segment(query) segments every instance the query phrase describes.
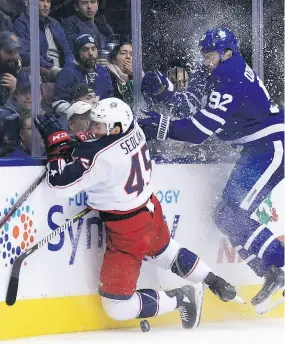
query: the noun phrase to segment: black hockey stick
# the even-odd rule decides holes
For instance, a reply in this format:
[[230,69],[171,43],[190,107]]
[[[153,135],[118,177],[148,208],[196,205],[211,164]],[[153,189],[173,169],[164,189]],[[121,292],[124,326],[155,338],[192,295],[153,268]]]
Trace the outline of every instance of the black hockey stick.
[[8,212],[0,221],[0,230],[4,225],[11,217],[15,212],[27,199],[37,187],[45,178],[46,173],[46,169],[33,183],[25,192],[16,202]]
[[7,292],[6,299],[6,305],[12,306],[16,302],[18,289],[20,271],[23,261],[29,256],[39,249],[47,244],[50,240],[54,238],[65,230],[74,223],[76,222],[82,217],[91,211],[90,207],[85,209],[66,222],[62,225],[52,231],[44,238],[31,248],[22,254],[17,258],[16,258],[12,268],[12,271]]

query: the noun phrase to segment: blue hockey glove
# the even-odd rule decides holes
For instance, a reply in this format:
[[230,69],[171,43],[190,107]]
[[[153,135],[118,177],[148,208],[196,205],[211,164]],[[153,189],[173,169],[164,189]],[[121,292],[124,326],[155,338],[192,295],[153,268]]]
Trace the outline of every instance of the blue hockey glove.
[[165,140],[167,137],[169,126],[170,121],[170,117],[162,114],[160,114],[154,111],[149,111],[151,112],[143,112],[147,117],[142,118],[138,120],[138,123],[143,130],[145,135],[147,139],[150,139]]
[[153,98],[158,101],[166,101],[172,97],[173,93],[174,87],[170,80],[160,72],[159,71],[155,71],[153,72],[147,72],[143,78],[142,83],[141,90],[143,94],[144,95],[148,97]]

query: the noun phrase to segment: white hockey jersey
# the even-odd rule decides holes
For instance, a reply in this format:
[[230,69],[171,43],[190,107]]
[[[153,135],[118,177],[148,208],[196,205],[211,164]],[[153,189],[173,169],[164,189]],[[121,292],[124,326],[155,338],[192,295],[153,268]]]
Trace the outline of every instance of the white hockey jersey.
[[153,191],[151,180],[152,167],[148,149],[144,133],[135,121],[133,126],[124,134],[106,136],[97,140],[82,142],[78,146],[72,153],[73,161],[66,164],[65,159],[59,159],[48,164],[47,182],[49,186],[61,190],[68,198],[82,191],[86,191],[88,198],[87,204],[94,209],[106,211],[128,211],[139,207],[147,202]]

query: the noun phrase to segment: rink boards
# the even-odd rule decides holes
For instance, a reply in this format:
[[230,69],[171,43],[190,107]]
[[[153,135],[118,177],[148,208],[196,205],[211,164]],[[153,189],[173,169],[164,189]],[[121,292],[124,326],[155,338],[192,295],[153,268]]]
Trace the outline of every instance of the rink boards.
[[[5,306],[5,298],[13,260],[19,253],[30,247],[52,230],[85,207],[86,197],[83,193],[68,199],[61,197],[42,183],[7,224],[0,231],[0,340],[34,335],[135,326],[139,326],[139,321],[117,322],[106,317],[101,307],[98,292],[98,283],[100,268],[104,253],[104,241],[105,235],[103,225],[95,212],[87,216],[49,244],[28,258],[21,271],[18,299],[15,305],[11,307]],[[162,205],[171,234],[177,241],[198,254],[219,274],[238,286],[241,295],[247,302],[259,290],[261,282],[239,258],[227,239],[220,234],[213,221],[213,213],[227,179],[232,169],[233,165],[195,165],[191,164],[179,165],[162,165],[155,165],[153,176],[156,194]],[[0,167],[0,218],[42,171],[42,167]],[[263,316],[257,316],[251,305],[227,304],[218,301],[207,289],[202,314],[202,321],[210,321],[280,317],[284,315],[282,306]],[[281,211],[283,185],[279,185],[266,202],[259,207],[258,217],[274,231],[283,235],[284,221],[284,210]],[[144,264],[138,286],[140,288],[168,289],[186,284],[183,280],[166,271]],[[149,322],[156,325],[179,323],[179,315],[175,312],[155,319]]]

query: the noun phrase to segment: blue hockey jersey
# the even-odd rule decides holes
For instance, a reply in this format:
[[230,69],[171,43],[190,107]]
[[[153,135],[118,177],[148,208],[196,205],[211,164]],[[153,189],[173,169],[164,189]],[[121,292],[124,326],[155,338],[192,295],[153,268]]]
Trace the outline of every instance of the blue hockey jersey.
[[195,94],[195,90],[189,88],[186,93],[174,93],[167,101],[173,112],[181,116],[181,112],[195,114],[189,118],[185,118],[181,120],[171,121],[169,131],[169,137],[173,139],[199,144],[210,136],[215,133],[221,140],[228,141],[234,144],[244,144],[264,138],[272,134],[284,132],[284,112],[279,110],[277,106],[272,106],[269,94],[260,78],[256,74],[246,63],[240,54],[237,53],[227,60],[223,61],[208,78],[207,83],[211,85],[206,104],[198,109],[197,104],[201,104],[202,94]]

